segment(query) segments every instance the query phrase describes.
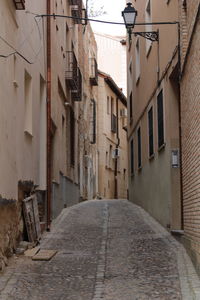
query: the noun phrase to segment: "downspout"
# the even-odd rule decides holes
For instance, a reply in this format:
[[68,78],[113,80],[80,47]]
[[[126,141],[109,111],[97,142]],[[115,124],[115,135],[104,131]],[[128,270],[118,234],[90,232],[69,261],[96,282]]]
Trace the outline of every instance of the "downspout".
[[183,177],[182,158],[182,127],[181,108],[181,90],[180,86],[181,80],[181,35],[180,22],[177,24],[178,28],[178,72],[179,76],[178,80],[179,92],[179,139],[180,157],[180,188],[181,206],[181,229],[184,230],[184,220],[183,195]]
[[[118,106],[118,102],[119,100],[117,96],[116,101],[116,111],[117,127],[117,133],[116,131],[117,137],[117,142],[116,149],[118,153],[119,144],[120,146],[119,130],[119,117]],[[117,176],[118,162],[118,157],[115,157],[115,173],[114,171],[115,175],[115,189],[114,198],[117,199],[118,199],[118,180]]]
[[[50,229],[51,219],[51,18],[47,16],[47,231],[51,230]],[[47,14],[50,15],[51,13],[51,0],[47,0]]]

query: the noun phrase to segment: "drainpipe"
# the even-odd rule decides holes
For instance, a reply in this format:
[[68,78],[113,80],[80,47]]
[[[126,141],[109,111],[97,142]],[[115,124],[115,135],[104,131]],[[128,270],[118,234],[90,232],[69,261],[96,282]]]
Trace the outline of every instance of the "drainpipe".
[[[50,229],[51,219],[51,18],[47,16],[47,231],[51,230]],[[51,13],[51,0],[47,0],[47,14],[50,15]]]
[[180,185],[181,203],[181,230],[184,230],[184,216],[183,197],[183,177],[182,158],[182,127],[181,108],[181,90],[180,86],[181,82],[181,32],[180,23],[177,24],[178,30],[178,69],[179,83],[178,81],[179,89],[179,146],[180,152],[179,150],[180,156]]
[[[119,119],[118,104],[119,99],[118,98],[117,96],[116,101],[116,110],[117,126],[117,142],[116,149],[118,150],[120,144],[119,131],[119,123],[118,125]],[[118,159],[119,158],[115,157],[115,173],[114,171],[115,177],[115,189],[114,198],[117,199],[118,199],[118,184],[117,175],[118,163]]]

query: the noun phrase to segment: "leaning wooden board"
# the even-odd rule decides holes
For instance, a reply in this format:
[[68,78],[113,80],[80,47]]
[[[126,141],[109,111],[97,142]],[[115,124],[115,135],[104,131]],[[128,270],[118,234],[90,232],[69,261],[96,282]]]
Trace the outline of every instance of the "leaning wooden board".
[[41,236],[40,223],[39,219],[38,206],[36,195],[32,195],[29,197],[24,199],[23,202],[23,209],[26,227],[29,241],[31,242],[35,242],[40,240]]

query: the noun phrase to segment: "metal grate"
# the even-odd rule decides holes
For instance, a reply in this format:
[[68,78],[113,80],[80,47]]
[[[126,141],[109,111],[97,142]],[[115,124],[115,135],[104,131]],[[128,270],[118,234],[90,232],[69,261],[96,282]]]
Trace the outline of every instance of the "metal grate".
[[82,76],[81,72],[79,68],[77,68],[77,82],[76,89],[75,89],[71,91],[72,99],[75,101],[81,101],[82,99]]
[[71,13],[73,17],[77,18],[78,19],[74,19],[74,23],[77,24],[81,24],[82,22],[82,20],[78,18],[82,18],[82,0],[70,0],[71,9]]
[[67,51],[66,54],[66,67],[65,78],[66,82],[72,90],[77,90],[78,82],[78,69],[76,57],[73,51]]

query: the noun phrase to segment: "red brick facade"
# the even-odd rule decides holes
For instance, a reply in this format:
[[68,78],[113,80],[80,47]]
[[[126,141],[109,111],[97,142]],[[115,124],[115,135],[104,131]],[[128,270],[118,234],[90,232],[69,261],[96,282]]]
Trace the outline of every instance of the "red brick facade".
[[187,247],[191,254],[198,269],[200,270],[200,69],[199,65],[200,59],[200,12],[200,0],[193,0],[191,1],[185,1],[187,7],[183,8],[182,3],[184,2],[180,0],[181,10],[181,62],[182,66],[181,89],[181,104],[182,134],[182,164],[183,186],[183,205],[184,227],[184,238]]

